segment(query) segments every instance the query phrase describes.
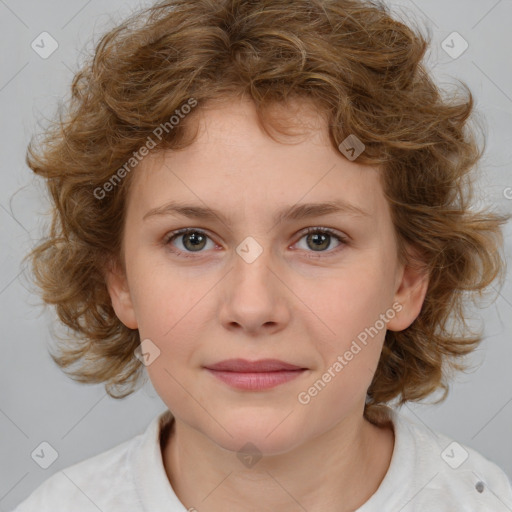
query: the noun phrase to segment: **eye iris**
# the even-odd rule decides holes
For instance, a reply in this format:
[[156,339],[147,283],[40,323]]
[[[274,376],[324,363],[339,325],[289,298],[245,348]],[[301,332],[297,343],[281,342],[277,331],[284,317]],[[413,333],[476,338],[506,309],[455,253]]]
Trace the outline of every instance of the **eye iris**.
[[[185,247],[190,250],[195,251],[199,250],[203,248],[206,241],[206,237],[203,234],[195,232],[188,233],[183,235],[182,239]],[[192,247],[187,246],[187,240],[192,243]]]
[[[328,247],[329,245],[329,239],[330,235],[325,233],[315,233],[307,236],[308,245],[309,247],[309,241],[312,240],[314,241],[314,245],[313,247],[317,249],[324,249]],[[326,239],[327,240],[327,244],[325,244]],[[316,243],[319,242],[321,243]]]

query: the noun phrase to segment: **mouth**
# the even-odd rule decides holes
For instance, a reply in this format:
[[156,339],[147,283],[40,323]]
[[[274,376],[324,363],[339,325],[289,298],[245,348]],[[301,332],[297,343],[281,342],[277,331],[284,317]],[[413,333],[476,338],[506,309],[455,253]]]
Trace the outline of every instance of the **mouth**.
[[290,381],[305,373],[309,369],[278,360],[272,359],[268,359],[251,362],[243,359],[230,359],[204,367],[214,376],[230,386],[238,389],[251,390],[262,390],[272,388]]

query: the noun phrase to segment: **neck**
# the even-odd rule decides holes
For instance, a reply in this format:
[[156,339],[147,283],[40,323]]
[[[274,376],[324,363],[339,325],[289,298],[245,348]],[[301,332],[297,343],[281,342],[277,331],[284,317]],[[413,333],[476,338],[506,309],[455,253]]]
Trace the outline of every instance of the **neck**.
[[388,469],[392,456],[394,441],[393,429],[389,422],[381,426],[374,425],[362,417],[348,418],[321,435],[285,453],[263,457],[250,468],[245,468],[233,453],[220,447],[201,433],[176,419],[172,423],[167,440],[163,444],[162,450],[165,469],[174,491],[180,500],[186,507],[204,512],[218,512],[226,510],[226,505],[237,510],[250,510],[256,505],[262,510],[296,511],[298,506],[308,511],[337,512],[353,511],[363,505],[378,488]]

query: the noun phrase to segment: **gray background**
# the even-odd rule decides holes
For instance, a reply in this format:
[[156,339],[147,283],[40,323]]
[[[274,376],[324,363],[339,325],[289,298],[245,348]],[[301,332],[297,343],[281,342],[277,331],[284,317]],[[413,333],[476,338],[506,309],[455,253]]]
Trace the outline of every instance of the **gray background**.
[[[138,392],[123,400],[110,399],[101,385],[85,386],[72,382],[51,362],[46,346],[52,335],[53,312],[44,310],[22,271],[21,259],[40,237],[42,227],[48,222],[41,184],[33,178],[24,161],[26,146],[31,135],[53,117],[59,100],[69,96],[68,87],[83,51],[115,22],[146,2],[112,0],[108,2],[68,0],[24,1],[0,0],[0,36],[2,43],[0,70],[0,131],[1,135],[0,194],[0,310],[2,335],[0,339],[0,512],[10,510],[54,472],[106,450],[142,432],[153,417],[166,408],[149,382]],[[392,2],[395,12],[429,24],[434,36],[427,60],[439,83],[448,85],[458,78],[466,82],[476,96],[478,112],[485,118],[488,132],[488,148],[481,165],[483,169],[481,201],[504,211],[511,211],[512,183],[512,71],[511,0],[424,0]],[[401,408],[403,412],[428,426],[474,448],[498,464],[512,477],[512,382],[510,371],[512,356],[512,284],[509,269],[507,281],[495,303],[474,312],[476,325],[485,325],[486,339],[471,358],[475,371],[457,376],[447,401],[437,406],[411,404]],[[42,59],[31,47],[31,43],[42,31],[48,31],[60,46],[48,59]],[[31,459],[31,453],[44,440],[58,451],[58,459],[47,469],[42,469]],[[470,44],[467,50],[455,60],[442,49],[441,42],[455,30]],[[506,228],[506,254],[509,265],[512,253],[511,223]]]

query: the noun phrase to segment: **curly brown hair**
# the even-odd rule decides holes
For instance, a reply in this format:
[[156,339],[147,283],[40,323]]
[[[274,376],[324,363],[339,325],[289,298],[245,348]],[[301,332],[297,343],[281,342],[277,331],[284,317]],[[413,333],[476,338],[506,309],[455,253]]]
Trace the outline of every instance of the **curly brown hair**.
[[[108,395],[121,399],[134,391],[144,368],[133,353],[140,343],[138,330],[128,329],[115,315],[105,281],[106,263],[120,257],[126,199],[132,176],[125,164],[176,111],[193,97],[199,106],[172,129],[167,129],[153,152],[186,147],[194,141],[193,115],[211,101],[243,96],[254,100],[262,127],[272,126],[284,132],[286,127],[272,118],[272,107],[294,98],[311,101],[328,122],[330,140],[336,148],[349,135],[354,135],[366,145],[357,162],[379,167],[397,236],[399,262],[412,264],[405,246],[417,248],[430,283],[419,317],[402,332],[387,331],[380,361],[368,393],[365,415],[369,419],[383,405],[397,398],[398,404],[421,399],[439,389],[448,390],[448,370],[465,370],[464,358],[482,341],[482,333],[472,332],[465,319],[465,307],[498,277],[504,279],[506,262],[500,253],[503,237],[501,228],[512,216],[473,208],[475,166],[485,150],[478,140],[477,123],[469,130],[474,104],[471,92],[463,82],[450,97],[435,84],[422,61],[431,38],[394,18],[382,2],[360,0],[165,0],[134,14],[102,36],[94,51],[75,75],[65,113],[47,129],[39,147],[31,140],[27,150],[27,164],[36,174],[45,177],[53,206],[50,234],[28,255],[45,303],[55,305],[59,319],[74,333],[50,357],[77,382],[104,383]],[[124,166],[123,180],[111,181],[116,173]]]

